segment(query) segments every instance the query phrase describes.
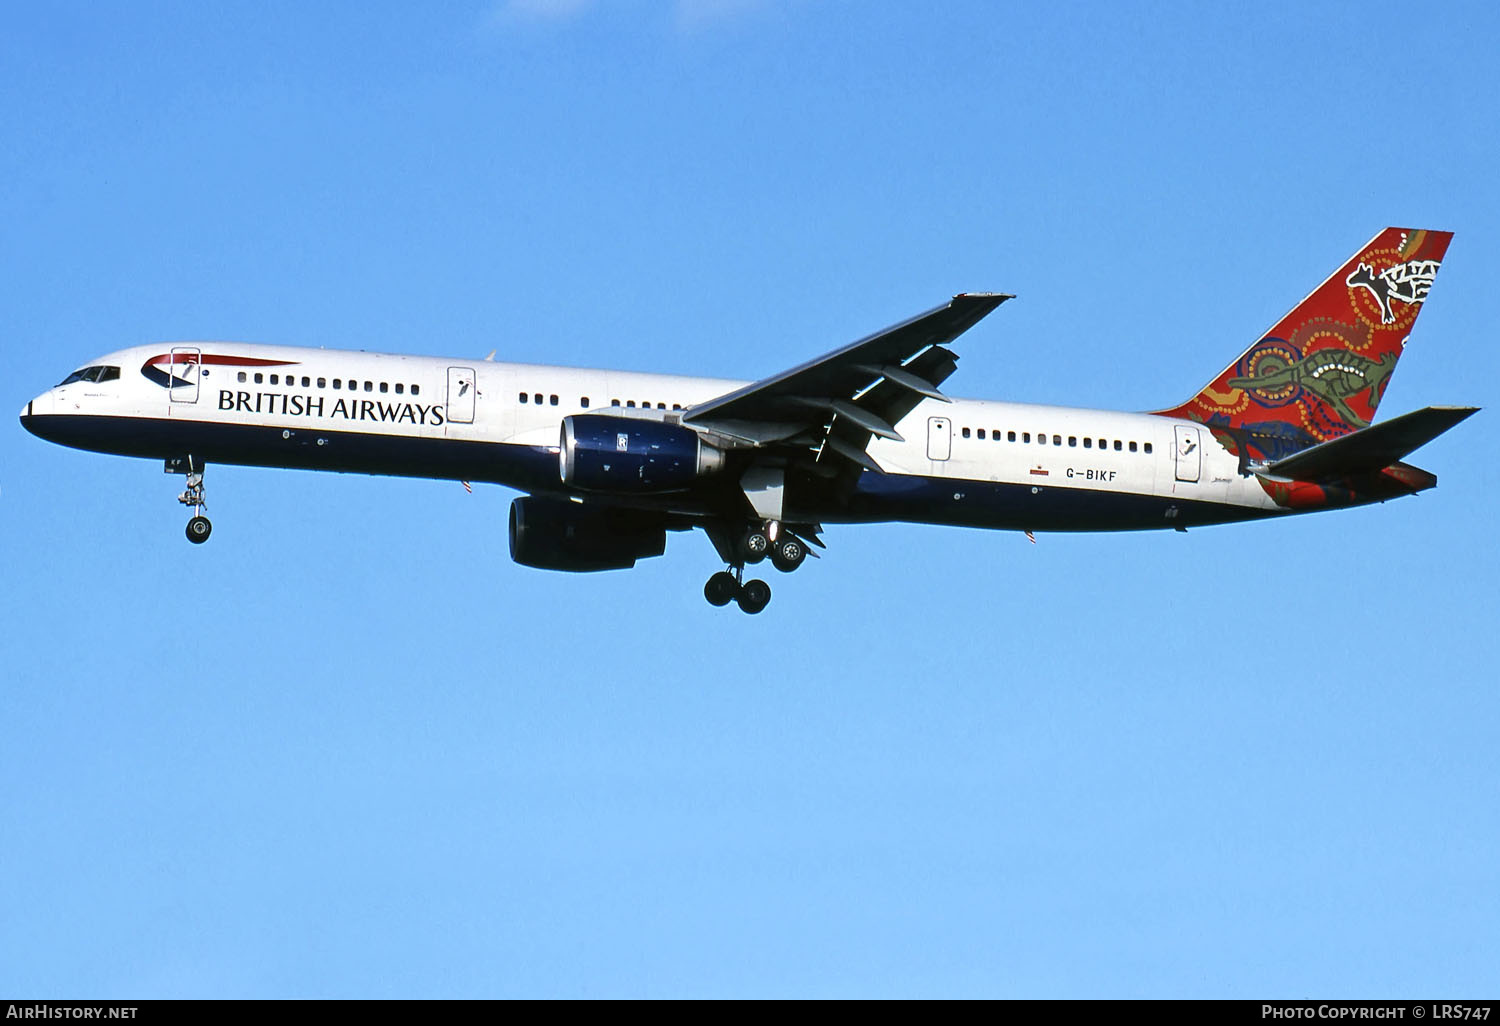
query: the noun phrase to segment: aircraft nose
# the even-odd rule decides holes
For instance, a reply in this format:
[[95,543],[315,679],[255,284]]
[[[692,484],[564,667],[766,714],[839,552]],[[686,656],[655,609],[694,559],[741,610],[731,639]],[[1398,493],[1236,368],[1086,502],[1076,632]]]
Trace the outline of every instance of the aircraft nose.
[[42,394],[27,403],[20,413],[20,421],[23,427],[32,433],[40,436],[39,425],[39,418],[51,414],[54,408],[54,397],[50,391]]

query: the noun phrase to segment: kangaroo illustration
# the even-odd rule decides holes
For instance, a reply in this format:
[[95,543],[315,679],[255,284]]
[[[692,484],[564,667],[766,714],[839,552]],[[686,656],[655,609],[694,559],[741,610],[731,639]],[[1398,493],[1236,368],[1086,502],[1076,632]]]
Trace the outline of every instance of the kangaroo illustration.
[[1394,265],[1378,275],[1370,264],[1360,262],[1344,283],[1350,288],[1363,287],[1369,291],[1381,308],[1383,324],[1395,323],[1396,318],[1391,306],[1391,300],[1396,299],[1408,304],[1421,303],[1427,296],[1440,262],[1431,260],[1414,260],[1403,264]]

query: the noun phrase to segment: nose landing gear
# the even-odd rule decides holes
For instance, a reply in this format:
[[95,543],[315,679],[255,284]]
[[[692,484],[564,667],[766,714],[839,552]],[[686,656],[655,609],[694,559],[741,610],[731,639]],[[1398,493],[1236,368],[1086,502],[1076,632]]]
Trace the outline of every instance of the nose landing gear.
[[182,473],[186,475],[186,488],[178,497],[179,503],[192,507],[194,514],[187,524],[185,533],[188,540],[195,544],[201,544],[209,538],[212,530],[211,521],[202,513],[206,508],[203,479],[204,466],[189,455],[185,460],[167,460],[165,469],[169,473]]
[[208,518],[201,515],[196,515],[191,518],[186,527],[186,537],[193,543],[200,544],[208,539],[211,533],[212,525]]

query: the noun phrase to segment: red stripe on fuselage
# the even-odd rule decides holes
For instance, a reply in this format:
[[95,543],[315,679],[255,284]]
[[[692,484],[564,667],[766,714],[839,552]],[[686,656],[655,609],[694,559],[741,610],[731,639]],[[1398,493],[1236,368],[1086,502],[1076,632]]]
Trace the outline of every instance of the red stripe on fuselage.
[[[296,365],[299,361],[279,360],[217,355],[199,355],[196,361],[202,365],[260,367]],[[152,366],[191,363],[195,360],[180,358],[174,361],[173,354],[165,353],[151,358],[147,363]]]

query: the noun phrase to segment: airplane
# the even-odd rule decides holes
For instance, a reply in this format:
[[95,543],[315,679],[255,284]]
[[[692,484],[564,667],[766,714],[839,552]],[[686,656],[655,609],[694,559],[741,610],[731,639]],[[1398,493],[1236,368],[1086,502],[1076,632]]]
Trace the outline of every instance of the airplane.
[[1381,502],[1435,487],[1436,476],[1401,459],[1476,412],[1476,407],[1432,406],[1375,424],[1374,415],[1452,237],[1449,232],[1388,228],[1377,235],[1191,398],[1172,408],[1138,413],[953,398],[940,391],[959,359],[949,345],[1012,295],[962,292],[938,307],[786,371],[752,382],[632,372],[223,342],[161,343],[127,348],[96,358],[26,404],[20,423],[42,439],[85,450],[163,460],[166,472],[185,475],[189,541],[208,540],[203,472],[211,462],[494,483],[521,491],[509,513],[510,556],[527,567],[578,572],[625,569],[664,552],[667,532],[703,528],[725,566],[703,588],[708,602],[757,614],[770,602],[770,586],[744,572],[767,558],[778,571],[794,572],[822,542],[824,524],[899,521],[1033,532],[1185,529]]

